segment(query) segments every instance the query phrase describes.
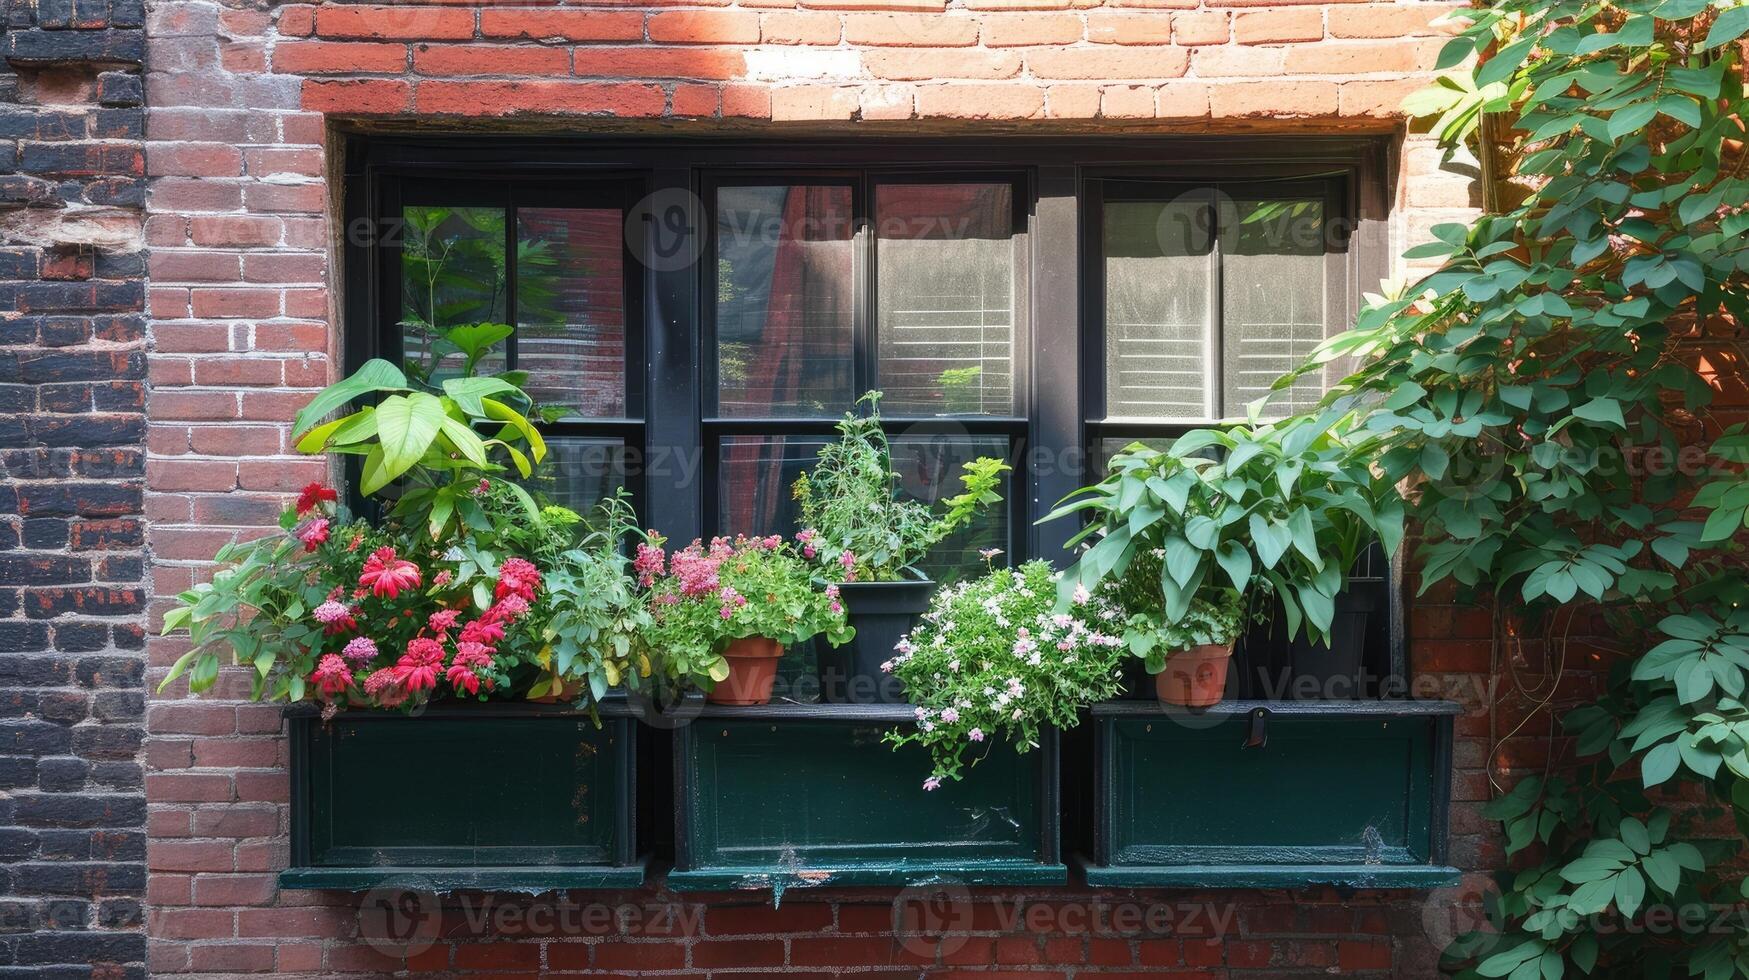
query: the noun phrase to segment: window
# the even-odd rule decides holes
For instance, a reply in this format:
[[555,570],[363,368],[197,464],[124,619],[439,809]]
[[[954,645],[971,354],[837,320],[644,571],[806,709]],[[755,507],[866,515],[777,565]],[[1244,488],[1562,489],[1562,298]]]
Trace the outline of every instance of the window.
[[[791,486],[863,391],[879,389],[904,493],[929,501],[957,491],[959,464],[977,455],[1005,456],[1013,465],[1002,508],[934,554],[928,572],[942,580],[983,567],[980,549],[1001,548],[1007,561],[1057,554],[1070,526],[1034,524],[1063,495],[1096,479],[1108,455],[1137,439],[1162,446],[1187,428],[1238,415],[1354,313],[1361,288],[1384,278],[1382,146],[1367,140],[1188,139],[794,142],[353,138],[348,207],[395,233],[348,252],[349,321],[373,327],[348,342],[353,363],[376,354],[444,372],[442,329],[486,319],[515,325],[498,368],[527,372],[529,390],[570,412],[551,428],[554,498],[578,508],[625,484],[646,523],[676,538],[795,530]],[[1327,379],[1312,375],[1271,401],[1273,415],[1310,404]]]
[[628,261],[623,227],[633,185],[611,182],[568,185],[437,181],[394,182],[386,204],[394,233],[385,237],[385,271],[398,288],[385,291],[375,352],[403,364],[411,374],[435,381],[461,372],[464,356],[445,338],[448,331],[467,324],[502,323],[515,328],[480,369],[524,372],[524,386],[539,404],[565,411],[546,428],[551,462],[540,488],[558,503],[584,510],[621,485],[636,492],[638,480],[630,459],[642,451],[642,322],[637,261]]
[[[704,362],[714,378],[701,392],[705,462],[710,469],[707,530],[722,533],[788,533],[798,528],[790,489],[864,390],[880,390],[902,492],[929,502],[957,492],[960,464],[981,455],[1011,458],[1026,425],[1016,412],[1023,217],[1015,208],[1023,182],[1014,175],[928,176],[839,172],[826,176],[780,174],[767,177],[706,174],[707,247],[702,267]],[[1011,515],[998,512],[941,547],[924,570],[941,580],[981,567],[980,549],[1010,550]],[[1025,481],[1021,473],[1003,489],[1011,501]]]
[[1084,210],[1090,254],[1086,263],[1088,307],[1086,334],[1090,384],[1084,390],[1088,426],[1096,433],[1099,455],[1105,456],[1138,437],[1152,437],[1153,444],[1185,428],[1219,419],[1244,417],[1250,404],[1266,397],[1265,417],[1287,415],[1316,403],[1323,391],[1323,379],[1311,374],[1280,393],[1270,390],[1275,380],[1303,362],[1324,338],[1344,328],[1350,311],[1342,183],[1334,179],[1181,183],[1161,180],[1097,179],[1088,182]]

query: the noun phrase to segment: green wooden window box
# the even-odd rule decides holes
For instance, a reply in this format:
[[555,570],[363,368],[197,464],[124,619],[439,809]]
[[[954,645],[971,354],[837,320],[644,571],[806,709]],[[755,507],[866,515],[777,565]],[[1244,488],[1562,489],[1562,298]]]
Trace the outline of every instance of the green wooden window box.
[[1062,883],[1067,877],[1059,857],[1056,736],[1022,756],[999,744],[959,782],[928,793],[920,787],[930,770],[926,752],[913,745],[896,752],[882,740],[885,732],[914,721],[907,705],[767,705],[751,707],[704,707],[700,716],[675,731],[676,865],[667,882],[677,890],[769,889],[775,892],[804,887],[908,885],[946,878],[968,884]]
[[343,711],[327,722],[311,711],[291,711],[291,861],[278,880],[284,888],[358,890],[389,886],[447,891],[466,889],[533,891],[565,888],[632,887],[642,883],[646,864],[635,829],[638,722],[627,705],[604,705],[600,725],[565,705],[477,704],[433,707],[417,715],[365,710]]
[[1117,886],[1280,887],[1326,884],[1358,888],[1430,888],[1456,881],[1459,872],[1445,864],[1452,728],[1458,706],[1447,701],[1229,702],[1195,715],[1142,700],[1095,705],[1094,852],[1084,868],[1088,884]]

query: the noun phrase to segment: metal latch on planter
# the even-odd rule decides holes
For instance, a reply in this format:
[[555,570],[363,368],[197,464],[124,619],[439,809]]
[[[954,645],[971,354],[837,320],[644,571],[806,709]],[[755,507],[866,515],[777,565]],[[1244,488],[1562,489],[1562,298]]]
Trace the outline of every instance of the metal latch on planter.
[[1243,744],[1243,748],[1256,748],[1260,749],[1266,747],[1268,736],[1268,719],[1270,715],[1269,709],[1262,707],[1258,707],[1251,710],[1249,714],[1248,734]]

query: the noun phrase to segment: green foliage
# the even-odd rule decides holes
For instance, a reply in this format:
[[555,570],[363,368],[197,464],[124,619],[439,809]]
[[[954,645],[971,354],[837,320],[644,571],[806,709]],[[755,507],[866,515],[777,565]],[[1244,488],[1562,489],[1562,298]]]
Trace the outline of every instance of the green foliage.
[[1046,562],[1035,560],[938,590],[921,624],[897,646],[897,655],[886,665],[904,684],[909,699],[917,706],[918,726],[889,733],[886,739],[895,746],[919,742],[930,750],[935,767],[924,788],[935,789],[945,780],[957,779],[1000,740],[1022,753],[1037,746],[1041,727],[1069,728],[1076,725],[1081,708],[1116,695],[1120,687],[1122,642],[1115,634],[1123,617],[1109,587],[1063,613],[1054,611],[1057,574]]
[[[1157,607],[1134,611],[1128,616],[1123,638],[1129,653],[1143,659],[1149,672],[1157,675],[1165,669],[1168,657],[1175,653],[1206,645],[1230,646],[1235,642],[1249,620],[1247,599],[1236,590],[1222,588],[1202,591],[1191,603],[1183,616],[1172,622],[1165,621]],[[1133,575],[1125,575],[1126,585]]]
[[895,581],[907,576],[920,577],[913,566],[937,544],[1003,498],[996,490],[1009,466],[1000,460],[984,456],[965,463],[961,477],[964,492],[941,501],[945,509],[939,514],[927,503],[900,496],[889,443],[877,409],[881,392],[871,391],[859,398],[857,406],[869,406],[866,416],[848,412],[836,427],[840,438],[821,448],[814,470],[798,478],[793,493],[800,506],[803,542],[816,552],[828,576],[839,581]]
[[1230,608],[1236,596],[1267,589],[1281,600],[1292,635],[1303,629],[1328,643],[1335,602],[1362,551],[1376,540],[1393,550],[1402,537],[1402,503],[1369,468],[1370,440],[1352,438],[1350,418],[1334,411],[1280,422],[1189,431],[1164,452],[1135,443],[1111,459],[1107,478],[1072,495],[1044,520],[1080,514],[1088,521],[1069,543],[1092,542],[1061,582],[1059,606],[1067,603],[1073,590],[1126,579],[1138,559],[1159,569],[1146,605],[1139,601],[1134,579],[1127,588],[1133,613],[1152,618],[1155,628],[1132,630],[1137,656],[1158,656],[1175,648],[1154,651],[1165,628],[1182,627],[1186,637],[1200,632],[1187,624],[1200,599],[1199,619],[1212,626],[1210,610]]
[[1391,296],[1373,298],[1352,331],[1326,342],[1317,362],[1355,356],[1363,366],[1332,392],[1326,404],[1360,408],[1387,477],[1412,486],[1410,516],[1425,533],[1419,555],[1423,588],[1453,580],[1473,593],[1492,593],[1559,650],[1562,626],[1584,609],[1600,609],[1625,649],[1601,696],[1560,719],[1580,763],[1570,773],[1529,775],[1491,805],[1518,865],[1498,902],[1500,937],[1464,936],[1447,954],[1465,976],[1553,980],[1569,975],[1730,978],[1749,975],[1749,940],[1738,922],[1725,929],[1642,928],[1650,904],[1680,910],[1738,901],[1738,875],[1729,861],[1741,842],[1704,839],[1708,808],[1666,803],[1704,798],[1749,828],[1749,710],[1744,701],[1749,635],[1739,537],[1749,505],[1744,430],[1722,429],[1709,412],[1714,383],[1740,384],[1742,324],[1749,309],[1749,180],[1743,176],[1745,99],[1738,41],[1749,29],[1749,7],[1696,0],[1649,0],[1621,5],[1581,0],[1501,0],[1462,15],[1473,21],[1440,60],[1455,72],[1409,106],[1431,116],[1448,146],[1471,140],[1498,181],[1497,207],[1471,226],[1442,225],[1409,256],[1442,260],[1437,270]]
[[[536,697],[565,689],[571,681],[584,682],[590,699],[597,702],[615,687],[637,690],[658,670],[658,680],[667,680],[665,668],[671,662],[658,650],[651,650],[644,641],[651,622],[645,598],[631,574],[624,546],[631,541],[647,541],[623,488],[599,503],[584,525],[585,532],[575,544],[542,562],[547,598],[535,628],[544,646],[540,662],[551,674],[532,685],[529,694]],[[542,512],[572,514],[563,508],[549,507]]]
[[[436,389],[428,389],[383,359],[368,360],[357,372],[323,390],[298,414],[293,428],[299,451],[363,456],[359,492],[369,496],[396,485],[395,516],[407,523],[423,523],[434,540],[463,526],[480,530],[489,523],[473,494],[480,480],[511,472],[526,480],[546,457],[546,445],[530,415],[537,415],[532,398],[504,376],[473,375],[483,353],[510,333],[506,325],[485,323],[453,328],[445,333],[467,356],[464,374],[443,379]],[[370,396],[376,401],[340,418],[318,424],[331,411]],[[513,483],[504,483],[533,516],[534,500]]]
[[649,569],[653,579],[649,599],[650,621],[645,631],[647,646],[661,653],[674,679],[706,688],[728,677],[729,668],[721,653],[731,640],[747,637],[769,637],[788,647],[822,634],[834,647],[853,637],[836,586],[820,584],[808,562],[777,536],[763,538],[715,538],[708,547],[697,540],[667,557],[668,574],[653,578],[662,566],[661,537],[653,537],[637,559],[640,569]]

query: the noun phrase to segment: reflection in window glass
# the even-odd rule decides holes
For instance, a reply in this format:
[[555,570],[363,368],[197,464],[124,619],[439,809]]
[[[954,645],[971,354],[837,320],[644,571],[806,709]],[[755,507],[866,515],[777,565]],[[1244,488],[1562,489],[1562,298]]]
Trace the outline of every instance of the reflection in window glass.
[[[793,534],[798,528],[798,509],[790,493],[796,478],[815,464],[819,449],[829,440],[823,436],[728,436],[721,441],[719,469],[720,534]],[[900,477],[899,488],[906,496],[932,503],[962,491],[959,475],[963,463],[983,454],[1005,459],[1009,451],[1006,437],[953,435],[902,435],[892,439],[893,464]],[[921,567],[937,581],[952,581],[985,568],[979,550],[990,548],[1010,550],[1008,511],[1005,503],[987,510],[980,520],[938,545]],[[1013,487],[1007,476],[998,491],[1008,500]]]
[[716,302],[718,413],[726,417],[829,417],[843,412],[853,402],[852,341],[854,298],[853,214],[850,188],[842,186],[737,186],[718,189],[714,231],[718,282]]
[[1211,414],[1205,366],[1213,348],[1210,297],[1212,211],[1205,195],[1195,195],[1168,201],[1108,201],[1104,209],[1105,314],[1106,320],[1105,371],[1108,418],[1197,419]]
[[547,438],[548,458],[530,486],[542,493],[553,503],[583,513],[627,482],[627,453],[621,440],[615,438],[556,436]]
[[[1321,199],[1238,199],[1231,202],[1232,216],[1222,215],[1223,282],[1222,315],[1226,336],[1223,376],[1226,415],[1244,414],[1246,404],[1268,394],[1273,381],[1304,362],[1326,335],[1325,211]],[[1264,414],[1282,417],[1314,406],[1321,395],[1318,377],[1310,374],[1271,399]]]
[[[419,206],[403,208],[401,319],[406,364],[410,373],[438,378],[460,374],[461,358],[439,341],[443,330],[479,322],[504,322],[506,318],[505,211],[497,208],[439,207]],[[481,369],[484,374],[504,369],[502,346]]]
[[539,403],[565,406],[584,418],[620,417],[626,415],[625,304],[621,213],[618,209],[566,209],[522,208],[517,211],[518,247],[516,266],[517,368],[529,373],[526,389]]
[[874,216],[877,274],[878,385],[885,393],[881,410],[894,415],[971,414],[1009,415],[1014,412],[1013,379],[1014,306],[1013,204],[1011,184],[885,184],[876,188]]

